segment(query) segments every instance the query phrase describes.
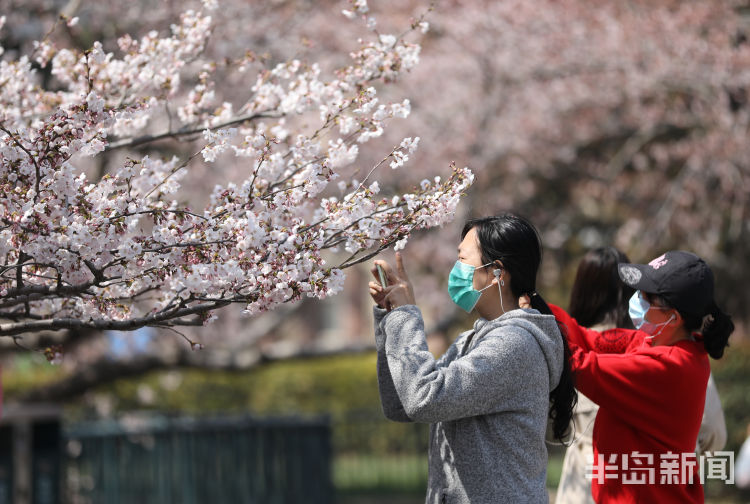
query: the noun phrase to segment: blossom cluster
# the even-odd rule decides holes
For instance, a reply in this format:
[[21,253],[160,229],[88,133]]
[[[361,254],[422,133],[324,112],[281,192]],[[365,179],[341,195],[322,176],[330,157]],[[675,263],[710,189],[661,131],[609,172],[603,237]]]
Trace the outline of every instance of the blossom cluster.
[[[36,43],[34,53],[0,64],[0,80],[14,84],[0,89],[0,294],[1,336],[36,330],[84,327],[130,329],[146,326],[199,325],[209,318],[209,311],[240,302],[251,316],[306,296],[323,298],[341,291],[345,269],[391,246],[402,247],[413,230],[441,225],[453,217],[460,197],[474,179],[470,171],[453,166],[449,178],[426,181],[409,193],[384,197],[376,179],[379,166],[404,167],[420,139],[404,138],[361,182],[347,180],[342,170],[357,163],[360,144],[381,136],[391,120],[409,116],[409,100],[381,104],[377,87],[394,81],[418,63],[420,46],[400,36],[375,33],[373,41],[361,40],[348,65],[327,78],[320,65],[295,59],[262,69],[248,86],[248,101],[217,103],[212,71],[218,65],[236,65],[236,72],[245,76],[250,56],[216,62],[205,58],[204,48],[213,28],[210,14],[217,2],[205,1],[201,10],[187,10],[166,37],[153,30],[138,40],[125,35],[118,40],[119,53],[106,52],[98,41],[87,52],[57,47],[47,38]],[[243,180],[214,186],[203,209],[192,209],[179,200],[181,186],[195,162],[219,164],[230,157],[247,167]],[[90,158],[143,143],[188,137],[199,144],[196,154],[162,159],[153,154],[128,156],[117,168],[96,177],[82,168]],[[56,84],[55,90],[45,89],[31,61],[48,69]],[[142,134],[163,126],[158,117],[164,108],[176,110],[162,133]],[[356,12],[369,13],[365,0],[353,3]],[[345,260],[334,261],[340,248],[347,252]],[[183,82],[196,83],[186,91]]]

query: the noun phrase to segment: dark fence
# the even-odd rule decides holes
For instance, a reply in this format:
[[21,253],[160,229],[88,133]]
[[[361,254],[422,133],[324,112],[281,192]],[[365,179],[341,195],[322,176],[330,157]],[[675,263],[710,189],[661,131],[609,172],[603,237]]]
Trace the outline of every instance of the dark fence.
[[234,418],[213,420],[153,419],[130,424],[102,422],[75,425],[65,432],[65,441],[69,458],[67,464],[66,500],[72,504],[96,503],[123,504],[179,503],[186,504],[223,503],[261,503],[265,504],[332,503],[330,424],[322,420],[306,420]]
[[87,422],[64,425],[59,419],[40,418],[6,419],[6,425],[0,425],[0,504],[68,504],[233,503],[317,503],[346,502],[345,496],[386,494],[424,496],[427,477],[428,425],[390,422],[377,410],[337,414],[332,419],[266,418],[242,417],[211,419],[168,418],[160,416],[132,417],[128,420]]
[[55,405],[43,404],[26,405],[10,404],[5,407],[0,422],[0,504],[57,504],[61,502],[61,455],[60,444],[61,424],[60,419],[61,409]]

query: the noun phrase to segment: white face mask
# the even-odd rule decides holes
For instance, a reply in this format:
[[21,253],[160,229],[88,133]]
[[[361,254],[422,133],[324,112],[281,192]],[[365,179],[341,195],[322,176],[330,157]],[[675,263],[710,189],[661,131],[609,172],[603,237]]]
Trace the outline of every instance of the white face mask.
[[674,314],[665,322],[657,324],[650,322],[645,319],[646,314],[651,308],[664,310],[670,308],[662,307],[652,307],[649,302],[643,298],[641,290],[634,293],[629,302],[629,313],[634,325],[636,329],[640,330],[648,334],[648,338],[652,339],[657,336],[663,331],[664,327],[668,324],[675,318]]

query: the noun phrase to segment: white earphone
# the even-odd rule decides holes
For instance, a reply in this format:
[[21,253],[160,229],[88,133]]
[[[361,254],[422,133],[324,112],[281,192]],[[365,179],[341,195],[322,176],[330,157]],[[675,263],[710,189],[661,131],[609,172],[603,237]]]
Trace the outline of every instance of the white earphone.
[[500,297],[501,307],[504,315],[505,312],[503,304],[502,292],[501,287],[505,286],[504,285],[504,280],[500,277],[502,273],[503,269],[502,268],[498,268],[493,270],[493,275],[497,278],[499,279],[499,284],[498,288]]
[[501,275],[503,270],[501,269],[503,268],[499,268],[492,271],[495,277],[500,279],[500,285],[503,286],[504,286],[504,280],[500,278]]

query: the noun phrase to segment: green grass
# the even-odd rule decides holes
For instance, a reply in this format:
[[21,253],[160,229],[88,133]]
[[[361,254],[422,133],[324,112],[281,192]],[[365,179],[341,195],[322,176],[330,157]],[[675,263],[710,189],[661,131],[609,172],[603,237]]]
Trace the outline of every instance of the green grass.
[[386,455],[378,456],[368,455],[348,454],[335,457],[333,465],[333,476],[334,486],[338,493],[423,493],[426,487],[427,479],[427,460],[426,455]]
[[[348,454],[335,457],[333,465],[333,476],[334,486],[338,494],[396,493],[411,494],[424,494],[427,482],[427,455],[370,455]],[[556,489],[559,482],[562,465],[562,454],[554,453],[550,455],[547,474],[547,487],[552,490]]]

